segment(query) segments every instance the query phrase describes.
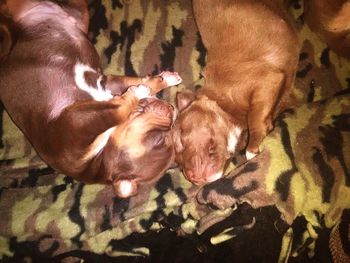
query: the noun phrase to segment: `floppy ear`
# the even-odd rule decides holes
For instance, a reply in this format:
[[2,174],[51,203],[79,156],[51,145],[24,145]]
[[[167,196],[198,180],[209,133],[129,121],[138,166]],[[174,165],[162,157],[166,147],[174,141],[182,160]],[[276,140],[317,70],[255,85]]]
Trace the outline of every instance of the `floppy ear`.
[[174,110],[172,106],[164,101],[151,99],[144,99],[139,102],[138,106],[143,108],[143,112],[138,115],[136,113],[136,117],[134,120],[138,119],[144,123],[141,127],[142,130],[146,132],[156,129],[157,130],[169,130],[172,125],[174,117]]
[[178,92],[176,94],[176,105],[177,107],[180,112],[182,111],[190,105],[195,99],[195,95],[192,91],[186,90],[188,91]]
[[133,180],[121,179],[123,180],[118,180],[113,182],[113,185],[115,193],[118,197],[123,198],[127,198],[129,197],[137,194],[137,183]]

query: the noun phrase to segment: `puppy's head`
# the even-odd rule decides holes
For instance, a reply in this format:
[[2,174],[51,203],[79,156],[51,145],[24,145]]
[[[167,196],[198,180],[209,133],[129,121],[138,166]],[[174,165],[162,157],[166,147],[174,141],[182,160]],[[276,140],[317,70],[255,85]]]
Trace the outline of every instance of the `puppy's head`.
[[176,161],[182,169],[186,178],[194,184],[199,185],[216,180],[223,176],[224,171],[233,152],[235,152],[238,139],[241,131],[232,125],[228,114],[219,107],[215,101],[210,100],[204,96],[196,98],[194,94],[190,92],[177,93],[176,103],[180,113],[174,125],[172,134],[176,153]]
[[135,112],[131,114],[126,122],[117,127],[110,140],[109,147],[111,161],[114,164],[112,169],[109,173],[117,195],[124,198],[136,194],[137,188],[139,184],[152,182],[159,178],[164,172],[174,162],[174,152],[170,129],[173,123],[174,117],[174,109],[171,105],[164,101],[153,98],[147,98],[140,101]]

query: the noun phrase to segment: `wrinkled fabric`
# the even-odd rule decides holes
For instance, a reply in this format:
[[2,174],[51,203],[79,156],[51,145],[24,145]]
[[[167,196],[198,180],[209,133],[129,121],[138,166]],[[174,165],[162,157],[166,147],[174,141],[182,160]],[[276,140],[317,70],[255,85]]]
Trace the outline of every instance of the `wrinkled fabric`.
[[[122,248],[114,245],[114,241],[124,239],[132,233],[141,233],[169,228],[163,220],[174,215],[181,220],[176,230],[185,235],[195,233],[201,235],[209,228],[232,216],[242,204],[247,203],[255,209],[274,205],[281,214],[281,219],[290,227],[281,235],[281,250],[279,259],[282,263],[291,256],[297,256],[301,246],[308,246],[312,258],[313,245],[318,236],[317,229],[324,228],[331,229],[339,224],[344,210],[350,207],[350,62],[336,55],[303,23],[301,2],[294,1],[290,9],[296,21],[302,47],[295,85],[295,91],[299,104],[278,118],[274,131],[264,140],[261,153],[255,158],[236,168],[226,177],[200,188],[192,185],[186,181],[178,169],[171,169],[152,187],[141,187],[138,195],[129,199],[119,199],[114,196],[112,187],[103,185],[85,185],[54,171],[42,162],[26,139],[1,107],[0,136],[0,258],[16,255],[16,248],[25,245],[49,258],[71,251],[84,251],[111,256],[148,256],[151,252],[146,246]],[[192,89],[202,81],[200,72],[205,63],[206,52],[195,25],[190,1],[133,0],[129,1],[96,0],[89,3],[91,22],[89,36],[101,57],[101,62],[106,74],[137,75],[156,74],[163,70],[176,70],[184,80],[182,84],[164,91],[160,96],[173,104],[176,92],[187,88]],[[302,216],[306,221],[305,239],[293,244],[293,222]],[[211,239],[213,244],[223,242],[238,235],[233,228],[229,228]],[[240,235],[244,235],[246,229],[254,229],[254,218],[240,229]]]

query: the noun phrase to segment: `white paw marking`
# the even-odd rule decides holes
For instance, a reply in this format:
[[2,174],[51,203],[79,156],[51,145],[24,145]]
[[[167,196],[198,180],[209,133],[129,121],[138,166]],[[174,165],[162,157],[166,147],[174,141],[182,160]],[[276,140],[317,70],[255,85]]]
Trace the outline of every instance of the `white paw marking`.
[[134,191],[132,182],[128,180],[120,180],[118,185],[119,195],[122,197],[126,197],[130,196],[133,192]]
[[139,100],[144,98],[148,98],[152,96],[150,95],[151,91],[149,87],[141,84],[137,86],[133,86],[129,88]]
[[161,78],[162,76],[164,80],[167,84],[167,86],[174,86],[180,84],[182,82],[182,78],[179,76],[177,72],[171,72],[165,71],[160,74]]
[[112,99],[113,97],[110,91],[103,90],[103,89],[101,85],[102,76],[101,75],[97,81],[96,86],[97,87],[95,87],[88,85],[85,79],[85,72],[89,72],[98,73],[94,70],[90,66],[79,63],[77,63],[74,68],[74,74],[76,86],[81,90],[82,90],[88,93],[94,100],[99,101],[106,101]]
[[258,154],[254,153],[251,153],[253,152],[246,151],[246,158],[247,160],[251,160],[253,158]]

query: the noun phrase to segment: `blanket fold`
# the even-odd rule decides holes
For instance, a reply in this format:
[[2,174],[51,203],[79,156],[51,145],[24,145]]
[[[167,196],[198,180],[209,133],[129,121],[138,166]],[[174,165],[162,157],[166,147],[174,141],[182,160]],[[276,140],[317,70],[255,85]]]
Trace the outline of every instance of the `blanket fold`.
[[[5,262],[22,261],[27,258],[37,261],[74,262],[83,259],[87,262],[111,262],[115,258],[128,260],[135,256],[154,262],[165,260],[183,262],[193,261],[204,262],[227,259],[243,262],[254,262],[262,258],[267,262],[304,262],[310,260],[316,262],[349,260],[350,156],[350,62],[335,55],[302,21],[302,8],[299,1],[294,1],[291,11],[298,23],[299,35],[303,45],[296,82],[296,95],[301,104],[277,118],[273,132],[263,142],[260,154],[248,162],[235,166],[227,176],[202,187],[194,186],[185,179],[179,169],[170,169],[153,187],[140,187],[138,196],[127,199],[119,199],[115,197],[111,186],[82,184],[53,170],[42,162],[28,142],[14,125],[1,106],[0,110],[0,259]],[[91,17],[90,37],[99,53],[106,74],[144,75],[165,70],[177,70],[185,82],[162,92],[161,97],[173,103],[177,91],[187,88],[195,88],[192,83],[201,83],[200,72],[205,63],[205,50],[194,23],[190,1],[165,1],[156,0],[138,1],[98,1],[89,1]]]

